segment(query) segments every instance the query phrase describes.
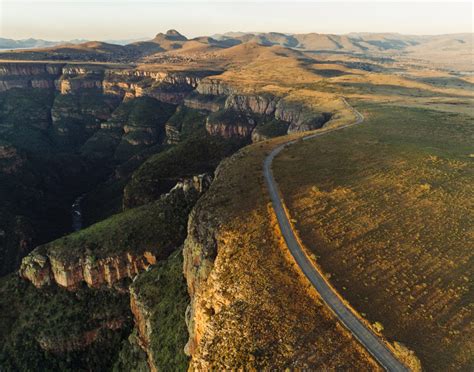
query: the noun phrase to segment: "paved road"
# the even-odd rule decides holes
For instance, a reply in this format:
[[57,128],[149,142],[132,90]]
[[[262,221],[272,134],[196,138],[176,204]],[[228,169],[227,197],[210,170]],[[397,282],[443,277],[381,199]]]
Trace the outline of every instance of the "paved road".
[[[287,245],[290,251],[303,272],[318,292],[324,301],[341,322],[380,364],[384,368],[388,371],[409,371],[393,354],[387,347],[353,312],[341,299],[335,290],[315,267],[305,254],[300,244],[296,238],[284,209],[283,202],[280,196],[278,187],[275,181],[271,168],[274,157],[280,153],[284,148],[297,142],[299,140],[292,140],[275,148],[264,160],[264,175],[279,225]],[[363,115],[356,110],[351,108],[357,117],[356,121],[347,125],[330,130],[309,135],[302,139],[305,140],[324,135],[330,132],[343,129],[361,123],[364,119]],[[349,106],[345,100],[345,104]]]

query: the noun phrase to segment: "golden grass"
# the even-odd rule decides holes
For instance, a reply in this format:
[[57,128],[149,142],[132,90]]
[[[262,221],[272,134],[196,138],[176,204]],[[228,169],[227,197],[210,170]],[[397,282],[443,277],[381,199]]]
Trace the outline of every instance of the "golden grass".
[[[458,116],[431,114],[400,108],[391,116],[370,105],[367,121],[358,128],[352,128],[291,147],[275,160],[275,172],[291,214],[305,244],[313,249],[319,264],[331,277],[331,281],[359,312],[366,314],[371,323],[380,322],[385,328],[383,332],[389,339],[403,342],[419,356],[424,367],[430,370],[465,370],[472,362],[474,354],[474,329],[472,323],[473,292],[470,286],[474,274],[472,264],[472,242],[474,237],[473,164],[469,157],[469,119]],[[445,130],[452,138],[442,143],[438,130]],[[465,127],[455,127],[465,120]],[[385,107],[384,111],[390,112],[393,108]]]
[[219,254],[207,285],[218,285],[219,291],[214,294],[216,301],[209,299],[210,303],[218,304],[211,323],[203,334],[192,366],[198,368],[259,370],[272,368],[281,369],[288,368],[320,370],[347,369],[370,371],[380,369],[366,352],[335,319],[321,301],[318,295],[302,275],[288,252],[278,228],[272,211],[261,171],[264,157],[276,143],[287,140],[282,138],[269,142],[261,143],[248,147],[223,164],[210,190],[200,202],[199,208],[214,219],[218,218],[219,226],[216,236]]

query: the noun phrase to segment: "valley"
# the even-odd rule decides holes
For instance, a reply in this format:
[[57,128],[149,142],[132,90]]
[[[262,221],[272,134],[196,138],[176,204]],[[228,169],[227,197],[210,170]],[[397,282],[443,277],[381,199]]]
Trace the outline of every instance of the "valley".
[[[424,39],[390,35],[285,35],[277,33],[215,36],[189,39],[172,29],[150,40],[121,45],[99,42],[0,52],[0,365],[2,370],[169,370],[250,369],[383,370],[375,358],[338,320],[292,258],[278,224],[264,177],[264,161],[275,147],[293,140],[274,160],[272,169],[294,229],[315,264],[373,333],[411,370],[464,370],[473,363],[471,287],[472,197],[473,81],[461,61],[450,68],[414,58],[420,51],[444,44],[448,36]],[[363,124],[327,133],[346,126],[356,119],[353,107],[365,116]],[[456,34],[462,51],[469,36]],[[310,133],[326,134],[302,141]]]

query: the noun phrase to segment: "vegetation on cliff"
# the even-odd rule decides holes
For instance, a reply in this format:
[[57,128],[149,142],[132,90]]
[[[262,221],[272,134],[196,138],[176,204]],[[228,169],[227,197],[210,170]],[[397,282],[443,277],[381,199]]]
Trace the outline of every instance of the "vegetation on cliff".
[[175,251],[167,260],[160,262],[148,271],[140,274],[131,286],[131,295],[134,299],[136,311],[147,313],[146,324],[136,324],[141,330],[139,337],[148,357],[148,361],[153,364],[154,370],[165,371],[187,371],[189,359],[184,353],[184,349],[188,336],[185,320],[186,308],[189,302],[189,297],[187,292],[186,283],[182,274],[183,262],[182,249]]
[[52,287],[39,291],[28,282],[20,279],[17,275],[12,274],[0,279],[0,364],[3,371],[34,370],[78,370],[85,369],[104,370],[111,366],[116,358],[123,338],[131,329],[131,317],[128,296],[113,290],[103,289],[99,290],[81,289],[74,293],[56,287]]
[[[1,54],[13,58],[36,58],[120,61],[133,60],[133,64],[75,63],[1,63],[0,68],[0,275],[13,271],[25,254],[41,243],[25,260],[19,273],[39,288],[13,275],[0,281],[0,365],[8,370],[44,369],[48,370],[107,369],[144,371],[150,369],[186,370],[188,360],[182,352],[186,338],[185,313],[190,333],[186,349],[194,369],[346,369],[379,370],[372,358],[336,320],[302,276],[286,249],[269,206],[261,171],[263,159],[274,146],[288,139],[270,139],[274,136],[349,123],[354,117],[343,99],[387,102],[386,106],[365,105],[369,125],[325,137],[326,145],[297,144],[302,153],[290,152],[283,172],[285,191],[302,199],[289,201],[302,234],[312,237],[316,228],[321,264],[329,267],[336,286],[373,321],[388,336],[417,345],[430,368],[436,360],[446,369],[465,365],[471,354],[468,299],[468,271],[469,203],[472,121],[461,115],[452,116],[413,108],[422,106],[445,112],[472,113],[472,80],[469,76],[425,68],[418,62],[352,54],[355,40],[371,51],[402,44],[360,36],[330,39],[323,35],[293,36],[270,34],[189,40],[173,30],[150,41],[120,47],[97,41],[52,49]],[[184,178],[215,170],[221,160],[248,143],[269,139],[245,149],[220,165],[216,182],[189,216],[192,207],[210,180],[205,176],[181,183],[171,196],[161,196]],[[81,194],[85,229],[70,235],[70,205]],[[321,48],[320,41],[343,51],[350,47],[350,54],[313,54],[282,47]],[[423,274],[400,261],[405,249],[410,253],[406,260],[424,266]],[[189,299],[181,275],[180,247],[185,239],[184,266]],[[429,227],[413,240],[400,235],[400,230],[410,235],[419,224]],[[467,220],[452,218],[463,209]],[[414,220],[406,212],[415,204]],[[433,275],[442,268],[447,272],[440,278]],[[362,181],[367,174],[373,174],[368,185]],[[398,313],[400,323],[386,313]],[[407,275],[398,275],[394,263]],[[438,242],[452,248],[435,248]],[[469,40],[459,37],[468,48]]]
[[41,247],[41,249],[47,251],[49,256],[66,261],[73,262],[84,255],[90,255],[96,259],[107,257],[126,252],[131,250],[135,253],[140,253],[147,250],[162,258],[182,243],[186,233],[187,216],[198,196],[198,191],[191,191],[185,195],[181,190],[176,190],[166,196],[145,205],[122,212],[84,229],[61,238]]
[[134,174],[124,190],[124,204],[127,208],[147,203],[156,199],[161,194],[165,192],[181,178],[201,173],[212,172],[220,161],[222,159],[232,153],[243,144],[237,140],[227,141],[218,137],[213,137],[205,134],[203,135],[193,136],[164,152],[152,156],[142,165],[138,169]]

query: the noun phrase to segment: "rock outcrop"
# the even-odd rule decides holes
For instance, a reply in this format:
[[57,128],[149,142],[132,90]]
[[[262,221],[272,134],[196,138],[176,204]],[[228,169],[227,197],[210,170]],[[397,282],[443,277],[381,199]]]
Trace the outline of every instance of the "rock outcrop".
[[151,340],[153,328],[152,329],[151,319],[152,315],[151,313],[151,309],[143,303],[137,295],[136,291],[132,287],[130,293],[130,307],[135,321],[135,325],[137,329],[139,346],[144,350],[147,356],[147,363],[151,371],[156,372],[157,370],[156,363],[153,356],[154,354],[150,349]]
[[90,287],[96,288],[105,284],[111,286],[117,282],[125,278],[132,278],[137,274],[156,262],[156,256],[150,252],[145,252],[142,254],[135,254],[131,252],[121,255],[114,256],[101,259],[96,259],[92,256],[87,256],[75,262],[69,263],[56,258],[50,257],[44,249],[36,249],[23,259],[19,272],[22,277],[30,281],[38,288],[55,283],[70,290],[76,290],[82,283],[86,283]]
[[[331,113],[321,112],[307,106],[303,103],[290,101],[284,96],[277,96],[266,93],[243,93],[228,83],[211,77],[208,77],[200,81],[196,89],[197,94],[190,95],[185,101],[186,106],[199,109],[206,109],[213,112],[217,112],[220,110],[239,112],[247,116],[254,115],[266,116],[268,118],[283,121],[289,123],[288,133],[305,131],[317,129],[323,126],[331,117]],[[249,131],[237,122],[224,124],[222,122],[214,128],[210,124],[207,131],[212,134],[219,134],[225,137],[235,137],[250,136],[254,125]],[[215,102],[224,102],[223,107],[214,103]],[[233,123],[236,128],[230,128]]]
[[144,96],[150,96],[167,103],[178,104],[193,90],[197,87],[202,78],[203,73],[183,72],[170,72],[159,70],[149,70],[114,68],[108,68],[98,65],[71,65],[56,63],[34,63],[9,62],[0,64],[0,92],[15,88],[34,88],[56,90],[63,94],[74,94],[86,90],[97,90],[104,94],[116,95],[121,97],[130,98]]
[[241,111],[237,111],[229,109],[229,110],[220,111],[213,114],[208,117],[206,123],[206,129],[209,134],[214,135],[218,135],[224,138],[249,138],[256,124],[254,119]]
[[15,88],[30,88],[53,89],[55,88],[55,80],[61,75],[63,64],[45,63],[16,63],[13,62],[9,63],[0,63],[0,92]]
[[250,112],[255,114],[266,115],[270,116],[275,115],[277,108],[281,98],[275,96],[269,95],[252,95],[232,94],[228,96],[228,97],[225,103],[225,109],[231,109],[246,112]]
[[187,96],[184,100],[184,105],[192,109],[201,110],[212,112],[216,112],[220,110],[224,109],[225,101],[225,96],[221,96],[205,95],[193,92]]
[[[210,175],[205,174],[179,181],[174,188],[153,205],[144,207],[137,214],[132,210],[127,213],[117,223],[115,219],[91,227],[91,241],[81,240],[80,234],[86,234],[87,230],[77,233],[73,243],[69,243],[68,237],[59,240],[36,248],[22,260],[19,275],[30,282],[38,288],[50,285],[54,283],[69,290],[75,290],[83,284],[96,289],[104,285],[111,286],[126,278],[132,278],[160,260],[165,258],[178,246],[182,244],[188,213],[201,194],[209,187],[211,180]],[[152,219],[147,223],[155,223],[158,236],[153,237],[141,248],[130,246],[123,242],[131,239],[148,227],[138,226],[130,230],[116,241],[123,246],[114,246],[114,252],[96,252],[80,246],[82,244],[93,247],[97,245],[96,239],[101,239],[101,234],[95,232],[104,229],[110,229],[110,224],[115,223],[119,226],[126,223],[136,224],[135,218],[140,218],[142,214]],[[78,247],[84,250],[78,252]],[[172,214],[168,219],[167,214]],[[148,221],[142,221],[145,225]]]
[[207,78],[200,81],[196,89],[197,93],[204,95],[213,96],[229,96],[230,94],[237,93],[237,90],[229,84],[224,82],[219,79]]
[[[190,216],[183,254],[184,260],[183,270],[187,281],[190,303],[186,314],[189,336],[185,351],[191,356],[189,370],[282,370],[286,369],[333,370],[344,369],[377,370],[377,366],[359,344],[343,329],[294,266],[292,259],[285,249],[273,216],[268,206],[268,199],[262,189],[264,184],[260,169],[264,156],[275,144],[266,143],[245,148],[220,164],[211,188],[197,203]],[[246,178],[242,181],[242,169],[247,169]]]

